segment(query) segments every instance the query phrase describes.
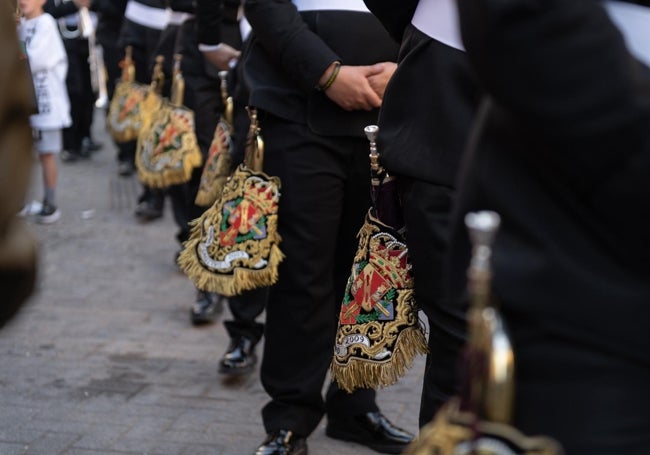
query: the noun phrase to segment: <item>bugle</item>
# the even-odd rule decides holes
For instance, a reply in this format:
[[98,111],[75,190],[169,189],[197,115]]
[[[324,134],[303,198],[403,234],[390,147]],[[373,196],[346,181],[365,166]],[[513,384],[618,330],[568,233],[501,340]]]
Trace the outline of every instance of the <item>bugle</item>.
[[101,45],[96,43],[93,35],[89,40],[89,62],[91,78],[91,84],[93,92],[97,94],[97,98],[95,102],[95,107],[98,108],[103,109],[108,107],[109,101],[107,85],[107,74],[103,54],[103,49]]

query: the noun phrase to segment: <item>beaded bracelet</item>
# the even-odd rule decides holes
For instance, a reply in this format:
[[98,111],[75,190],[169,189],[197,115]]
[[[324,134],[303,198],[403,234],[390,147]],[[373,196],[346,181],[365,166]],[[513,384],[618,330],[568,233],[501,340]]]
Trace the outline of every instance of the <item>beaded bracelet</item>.
[[321,86],[317,86],[316,88],[321,91],[325,91],[332,86],[332,85],[336,79],[340,70],[341,64],[341,62],[337,61],[334,62],[334,67],[329,77],[325,83]]

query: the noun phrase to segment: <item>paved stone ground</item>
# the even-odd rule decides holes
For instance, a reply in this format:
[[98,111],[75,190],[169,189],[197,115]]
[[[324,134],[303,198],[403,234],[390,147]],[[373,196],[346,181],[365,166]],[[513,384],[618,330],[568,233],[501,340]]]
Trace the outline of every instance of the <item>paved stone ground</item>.
[[[100,115],[96,115],[95,136],[105,147],[87,161],[60,165],[60,181],[57,196],[63,214],[57,225],[41,226],[30,222],[30,228],[40,241],[40,265],[37,290],[16,320],[0,332],[0,455],[100,455],[134,454],[179,455],[250,455],[264,436],[259,410],[267,398],[256,373],[238,382],[224,382],[216,372],[217,362],[229,342],[221,323],[198,329],[189,323],[189,308],[194,296],[193,286],[172,263],[177,247],[174,238],[175,228],[168,205],[164,219],[143,226],[132,215],[139,188],[136,178],[119,178],[116,171],[115,150],[104,130]],[[379,404],[388,417],[410,431],[416,432],[421,377],[424,360],[420,358],[403,382],[379,393]],[[362,446],[334,441],[324,436],[324,421],[309,440],[310,454],[373,454]],[[30,196],[40,200],[41,188],[37,166]]]

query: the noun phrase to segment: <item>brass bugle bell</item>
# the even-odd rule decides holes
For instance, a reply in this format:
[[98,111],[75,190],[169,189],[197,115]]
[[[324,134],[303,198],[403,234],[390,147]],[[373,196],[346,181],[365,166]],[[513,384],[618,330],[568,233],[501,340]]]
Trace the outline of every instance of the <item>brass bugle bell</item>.
[[218,75],[220,79],[220,89],[222,101],[224,105],[224,113],[223,117],[228,124],[232,126],[234,122],[234,101],[232,97],[228,95],[227,79],[228,71],[219,71]]
[[479,360],[478,371],[472,371],[472,364],[469,373],[470,401],[469,408],[475,411],[480,418],[499,423],[509,423],[512,415],[514,392],[514,356],[511,343],[500,315],[492,298],[492,269],[491,264],[492,248],[500,223],[500,218],[497,213],[489,211],[467,213],[465,220],[472,244],[472,257],[468,272],[468,287],[470,298],[470,309],[468,315],[468,324],[469,334],[468,347],[471,356]]
[[492,257],[493,245],[501,220],[497,213],[489,211],[467,213],[465,220],[472,245],[472,257],[467,271],[470,308],[468,314],[468,336],[462,394],[450,399],[436,414],[432,422],[423,427],[418,438],[404,451],[406,455],[564,455],[561,445],[551,438],[544,436],[526,436],[512,425],[514,394],[514,355],[511,342],[493,296],[492,287]]
[[165,77],[163,69],[164,57],[163,55],[157,55],[155,58],[155,63],[152,74],[151,87],[156,94],[161,94],[165,80]]
[[245,109],[248,111],[250,123],[249,129],[246,140],[246,146],[244,162],[248,168],[254,171],[260,172],[263,170],[264,148],[264,143],[260,133],[261,131],[258,121],[258,113],[256,108],[250,106]]

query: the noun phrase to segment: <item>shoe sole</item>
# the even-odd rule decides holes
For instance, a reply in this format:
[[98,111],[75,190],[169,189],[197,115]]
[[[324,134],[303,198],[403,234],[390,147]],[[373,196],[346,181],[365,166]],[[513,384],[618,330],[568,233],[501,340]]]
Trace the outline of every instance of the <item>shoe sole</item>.
[[[299,449],[293,450],[290,453],[289,451],[289,455],[308,455],[308,449],[306,445],[305,446],[305,447]],[[259,453],[260,448],[258,448],[254,455],[258,455],[256,454]],[[284,451],[281,453],[285,453]],[[274,453],[278,453],[280,452],[276,452]]]
[[328,426],[326,428],[326,436],[335,439],[343,441],[356,443],[362,445],[380,453],[393,454],[398,455],[403,453],[407,445],[398,444],[394,445],[389,445],[377,444],[367,440],[363,440],[357,436],[338,429],[333,429]]
[[216,322],[217,317],[201,317],[191,316],[191,321],[192,325],[197,326],[199,326],[211,324]]
[[57,209],[53,214],[45,216],[43,216],[39,215],[37,218],[37,222],[41,224],[50,224],[54,223],[60,219],[60,213]]
[[233,377],[238,377],[247,375],[253,372],[255,368],[256,362],[245,367],[239,368],[234,368],[226,367],[220,364],[218,368],[218,372],[223,375]]
[[134,213],[135,217],[138,218],[139,221],[143,222],[147,222],[156,220],[162,218],[163,216],[162,214],[158,214],[154,215],[150,214]]

